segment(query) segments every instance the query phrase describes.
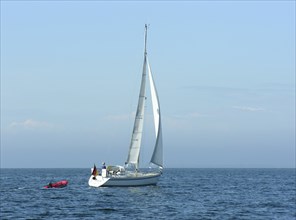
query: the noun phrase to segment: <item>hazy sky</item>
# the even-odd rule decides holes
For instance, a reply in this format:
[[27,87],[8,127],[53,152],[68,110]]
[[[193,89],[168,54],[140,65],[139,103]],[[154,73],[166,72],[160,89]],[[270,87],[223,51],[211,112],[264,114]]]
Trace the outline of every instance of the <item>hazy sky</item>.
[[[93,163],[124,164],[127,158],[140,83],[143,58],[144,28],[145,22],[150,24],[148,35],[148,54],[159,95],[163,118],[164,167],[278,167],[295,167],[295,1],[187,1],[108,2],[102,1],[1,1],[1,167],[54,167],[92,167]],[[141,161],[144,167],[150,157],[152,141],[151,123],[145,125],[147,132],[144,137]],[[152,118],[147,103],[147,122]]]

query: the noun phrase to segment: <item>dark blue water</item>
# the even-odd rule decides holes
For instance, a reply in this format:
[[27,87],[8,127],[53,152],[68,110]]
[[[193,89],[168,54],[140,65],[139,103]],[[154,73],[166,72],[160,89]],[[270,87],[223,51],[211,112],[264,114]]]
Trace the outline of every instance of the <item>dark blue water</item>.
[[[296,219],[296,182],[295,169],[165,169],[158,186],[118,188],[92,188],[87,185],[90,169],[1,169],[1,184],[0,189],[1,195],[0,206],[1,210],[0,219],[112,219]],[[66,188],[58,189],[43,189],[44,185],[53,180],[57,180],[67,179],[70,183]]]

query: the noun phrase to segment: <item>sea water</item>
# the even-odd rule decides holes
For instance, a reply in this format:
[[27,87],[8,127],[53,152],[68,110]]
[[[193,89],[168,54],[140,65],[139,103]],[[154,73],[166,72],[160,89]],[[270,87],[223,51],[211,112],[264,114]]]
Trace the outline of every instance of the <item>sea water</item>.
[[[296,219],[296,182],[295,169],[165,169],[163,174],[157,186],[136,187],[92,188],[87,184],[91,169],[1,169],[0,204],[0,219],[124,219]],[[58,189],[46,189],[42,187],[52,181],[57,181],[67,179],[69,183],[67,187]]]

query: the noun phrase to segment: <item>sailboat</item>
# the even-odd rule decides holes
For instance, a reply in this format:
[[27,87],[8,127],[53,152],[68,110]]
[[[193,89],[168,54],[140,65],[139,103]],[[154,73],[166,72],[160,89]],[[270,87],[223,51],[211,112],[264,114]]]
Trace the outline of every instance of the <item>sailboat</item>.
[[[158,96],[147,55],[147,25],[145,25],[145,34],[144,57],[142,75],[140,90],[132,135],[127,160],[124,166],[111,166],[105,167],[105,163],[102,169],[100,175],[95,165],[91,172],[91,175],[88,182],[89,186],[95,187],[108,186],[137,186],[156,185],[163,171],[163,153],[162,130],[160,106]],[[146,77],[148,71],[150,90],[155,132],[155,144],[150,163],[156,168],[152,169],[149,169],[145,171],[140,171],[139,166],[139,160],[141,145],[143,130],[145,112],[144,109],[147,97],[146,96]]]

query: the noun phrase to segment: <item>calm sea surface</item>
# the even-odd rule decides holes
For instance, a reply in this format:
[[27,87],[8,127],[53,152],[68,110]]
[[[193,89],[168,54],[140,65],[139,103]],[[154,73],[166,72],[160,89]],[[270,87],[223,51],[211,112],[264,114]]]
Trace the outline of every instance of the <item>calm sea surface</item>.
[[[91,169],[1,169],[0,202],[0,219],[124,219],[265,219],[296,219],[296,182],[295,169],[166,169],[157,186],[117,188],[90,188],[87,183]],[[70,182],[66,188],[58,189],[43,189],[44,185],[51,181],[58,181],[66,178]]]

